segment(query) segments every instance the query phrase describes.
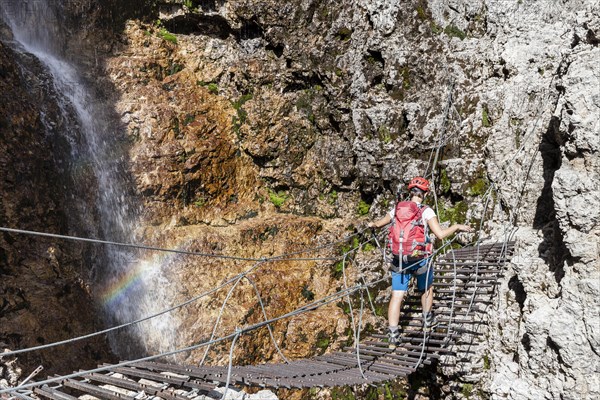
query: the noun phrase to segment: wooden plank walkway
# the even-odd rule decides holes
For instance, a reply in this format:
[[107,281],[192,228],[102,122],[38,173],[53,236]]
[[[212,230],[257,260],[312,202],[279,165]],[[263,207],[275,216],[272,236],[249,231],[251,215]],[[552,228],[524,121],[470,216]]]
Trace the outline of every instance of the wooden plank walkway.
[[[358,348],[346,347],[342,350],[308,359],[297,360],[286,364],[267,364],[255,366],[232,366],[230,384],[234,386],[249,386],[269,388],[300,388],[357,385],[368,383],[374,384],[409,375],[422,365],[427,365],[443,356],[469,353],[467,349],[461,348],[461,340],[470,345],[481,333],[478,328],[485,323],[485,307],[491,305],[495,287],[506,263],[512,254],[514,243],[505,244],[483,245],[455,250],[437,258],[434,277],[435,295],[434,307],[439,323],[435,330],[425,335],[422,328],[421,306],[418,297],[414,296],[404,303],[402,317],[402,343],[395,349],[389,348],[384,335],[374,334],[363,338]],[[77,379],[68,379],[54,387],[44,386],[33,390],[38,397],[54,400],[74,400],[83,395],[89,395],[99,399],[116,400],[128,400],[158,397],[167,400],[180,400],[189,399],[201,394],[213,395],[220,398],[220,394],[212,391],[216,384],[226,384],[228,371],[227,367],[178,365],[153,362],[138,362],[135,366],[115,367],[104,373],[92,373]]]

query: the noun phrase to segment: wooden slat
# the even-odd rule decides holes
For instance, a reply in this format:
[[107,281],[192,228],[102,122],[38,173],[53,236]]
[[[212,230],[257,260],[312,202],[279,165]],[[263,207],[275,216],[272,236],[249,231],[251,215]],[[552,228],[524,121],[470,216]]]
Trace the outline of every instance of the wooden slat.
[[53,400],[78,400],[78,398],[62,392],[56,389],[48,387],[49,386],[45,385],[41,387],[37,387],[33,389],[34,393],[39,396],[47,398]]
[[62,384],[66,387],[70,387],[79,391],[102,399],[113,400],[134,400],[134,397],[120,393],[107,389],[102,388],[94,385],[83,382],[77,381],[72,379],[68,379]]

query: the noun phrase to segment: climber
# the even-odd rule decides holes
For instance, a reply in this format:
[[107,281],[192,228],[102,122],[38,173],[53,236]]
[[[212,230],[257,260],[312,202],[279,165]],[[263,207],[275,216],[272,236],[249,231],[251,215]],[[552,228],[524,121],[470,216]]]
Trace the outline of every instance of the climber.
[[390,348],[395,348],[400,341],[400,334],[399,323],[401,307],[412,275],[416,277],[418,290],[421,294],[421,299],[424,330],[431,331],[437,322],[432,311],[433,299],[433,273],[430,256],[432,252],[427,233],[428,229],[439,239],[445,238],[459,231],[470,232],[474,230],[467,225],[456,224],[444,229],[440,225],[434,211],[423,203],[425,197],[429,191],[429,181],[421,177],[416,177],[409,182],[410,201],[398,201],[397,205],[383,218],[368,224],[368,228],[380,228],[393,222],[390,231],[390,239],[392,250],[392,294],[388,308],[388,340]]

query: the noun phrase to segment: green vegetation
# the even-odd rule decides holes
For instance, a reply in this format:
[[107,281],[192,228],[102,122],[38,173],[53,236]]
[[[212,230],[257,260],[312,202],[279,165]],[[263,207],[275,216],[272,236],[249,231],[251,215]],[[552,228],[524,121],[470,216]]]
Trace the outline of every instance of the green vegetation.
[[439,34],[443,32],[444,31],[441,26],[437,25],[435,22],[431,22],[430,27],[433,33],[435,34]]
[[337,202],[338,195],[337,191],[333,190],[333,191],[329,193],[327,202],[331,205],[335,204],[336,200]]
[[366,243],[362,246],[362,250],[365,252],[369,252],[375,249],[375,247],[370,243]]
[[214,94],[218,94],[219,89],[218,88],[217,84],[213,82],[209,83],[208,82],[207,86],[206,86],[209,92]]
[[521,128],[517,128],[516,130],[515,128],[515,145],[518,150],[521,146],[521,142],[522,132]]
[[378,316],[387,316],[387,306],[384,304],[378,303],[374,303],[375,313]]
[[243,105],[253,97],[251,93],[243,94],[239,99],[232,103],[233,108],[237,111],[237,115],[233,117],[232,116],[233,120],[232,120],[235,132],[238,133],[240,128],[246,121],[248,115],[246,111],[244,110]]
[[186,126],[193,122],[195,119],[195,114],[193,113],[188,113],[187,115],[186,113],[183,123],[183,125]]
[[447,36],[459,38],[460,40],[464,40],[467,36],[465,32],[464,32],[454,25],[450,24],[444,29],[444,32]]
[[429,19],[426,13],[425,9],[426,5],[422,4],[419,4],[416,9],[417,13],[417,17],[422,20],[426,20]]
[[472,196],[477,196],[485,194],[489,186],[488,180],[484,177],[480,177],[473,181],[470,185],[468,189],[468,194]]
[[487,107],[483,107],[482,110],[482,123],[483,127],[489,127],[491,126],[491,122],[489,117]]
[[197,198],[196,199],[193,204],[195,204],[193,205],[200,208],[203,207],[205,205],[207,200],[206,199],[204,196],[201,196]]
[[333,265],[331,272],[331,276],[335,279],[339,279],[343,276],[343,272],[344,266],[342,261],[339,261]]
[[313,301],[314,299],[314,293],[310,290],[308,289],[308,285],[304,285],[302,288],[301,293],[302,297],[303,297],[308,301]]
[[170,61],[168,69],[166,73],[167,77],[169,75],[173,75],[183,70],[184,66],[181,64],[180,64]]
[[345,41],[349,41],[351,37],[352,33],[352,30],[346,27],[341,27],[337,32],[335,36],[340,40]]
[[484,355],[483,358],[483,367],[485,370],[489,370],[491,368],[491,364],[490,359],[488,355]]
[[193,1],[191,0],[184,0],[184,4],[187,8],[191,10],[193,7]]
[[402,77],[402,87],[404,90],[408,90],[411,86],[410,77],[410,70],[407,64],[405,66],[401,68],[400,73]]
[[379,127],[378,132],[378,136],[380,140],[381,141],[386,144],[389,144],[392,140],[392,136],[388,127],[384,125],[383,125]]
[[335,387],[331,389],[331,399],[334,400],[356,400],[356,396],[353,392],[351,387],[346,386],[344,387]]
[[466,383],[462,385],[462,389],[461,392],[465,397],[470,398],[473,394],[473,385],[468,383]]
[[357,207],[357,212],[359,216],[363,216],[368,214],[370,209],[370,205],[363,200],[361,199]]
[[441,172],[440,177],[440,187],[443,194],[447,194],[450,191],[451,187],[451,183],[447,175],[447,171],[444,167]]
[[325,351],[330,344],[331,340],[331,339],[327,333],[323,331],[320,331],[317,336],[316,347],[317,347],[322,350]]
[[314,123],[316,119],[316,116],[313,109],[314,97],[320,91],[315,89],[315,87],[321,87],[317,85],[310,89],[305,90],[301,93],[296,101],[296,107],[298,111],[302,111],[307,117],[310,122]]
[[468,209],[468,204],[464,201],[460,201],[451,207],[447,207],[442,203],[439,204],[439,218],[440,222],[444,222],[448,221],[452,224],[461,223],[466,223],[466,216]]
[[277,192],[273,191],[274,190],[269,189],[269,198],[275,207],[279,208],[284,204],[288,197],[287,193],[286,192],[281,190]]
[[199,80],[195,83],[199,86],[202,86],[207,88],[208,91],[214,94],[218,94],[218,85],[214,82],[206,82]]
[[174,43],[177,43],[177,37],[173,34],[169,32],[164,28],[161,28],[159,32],[159,36],[164,40]]

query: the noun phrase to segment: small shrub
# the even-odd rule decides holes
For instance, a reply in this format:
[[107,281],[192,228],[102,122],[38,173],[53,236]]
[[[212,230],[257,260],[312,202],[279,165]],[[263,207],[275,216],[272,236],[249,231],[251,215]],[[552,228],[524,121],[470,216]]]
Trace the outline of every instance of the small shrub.
[[338,193],[334,190],[329,194],[328,199],[328,203],[331,205],[333,205],[336,201],[338,197]]
[[352,34],[352,30],[346,27],[342,27],[337,31],[336,36],[339,40],[346,41],[350,40]]
[[483,367],[485,370],[489,370],[491,368],[491,364],[490,359],[488,355],[484,355],[483,358]]
[[269,190],[269,198],[275,207],[279,208],[284,204],[288,197],[286,193],[284,191],[280,191],[276,192],[270,189]]
[[207,89],[210,93],[217,94],[218,94],[219,89],[217,84],[213,82],[206,84]]
[[468,194],[472,196],[477,196],[485,194],[488,188],[488,182],[486,178],[478,178],[471,184],[468,190]]
[[317,339],[316,346],[322,350],[326,350],[329,345],[331,341],[331,340],[328,335],[324,332],[320,332],[317,337]]
[[491,125],[490,119],[488,113],[488,111],[486,107],[483,107],[482,112],[482,123],[483,127],[490,127]]
[[462,389],[461,391],[464,397],[470,398],[472,396],[473,392],[473,385],[468,383],[466,383],[462,385]]
[[159,32],[159,36],[164,40],[174,43],[177,43],[177,37],[173,34],[169,32],[164,28],[161,28]]
[[390,131],[388,127],[384,125],[381,125],[378,130],[378,134],[379,138],[383,143],[388,144],[392,141],[392,137]]
[[343,263],[341,260],[333,265],[331,272],[331,276],[335,279],[340,279],[343,275],[343,270],[344,268]]
[[310,290],[309,290],[307,285],[305,285],[302,287],[301,294],[307,301],[313,301],[314,299],[314,293]]
[[366,243],[362,246],[362,250],[365,252],[369,252],[375,249],[375,247],[370,243]]
[[357,211],[359,216],[363,216],[368,214],[370,209],[370,205],[363,200],[360,200],[359,205],[358,203]]
[[451,24],[444,29],[444,33],[450,37],[455,37],[461,39],[459,40],[463,40],[467,37],[466,33],[461,30],[457,27]]
[[447,171],[446,169],[442,169],[440,176],[440,186],[443,194],[444,193],[445,194],[449,192],[451,188],[451,183],[447,175]]

